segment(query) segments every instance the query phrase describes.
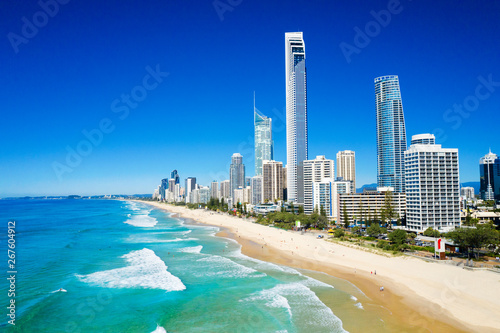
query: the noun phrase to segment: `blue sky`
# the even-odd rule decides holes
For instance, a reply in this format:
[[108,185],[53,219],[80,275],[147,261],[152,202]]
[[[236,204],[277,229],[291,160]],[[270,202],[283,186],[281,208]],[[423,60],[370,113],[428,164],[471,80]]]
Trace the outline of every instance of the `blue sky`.
[[[334,159],[337,151],[347,149],[357,151],[357,185],[376,182],[375,108],[373,79],[380,75],[399,74],[408,141],[414,133],[436,132],[438,142],[449,148],[459,148],[461,181],[479,181],[478,159],[491,149],[500,154],[499,125],[500,117],[500,45],[499,41],[500,2],[496,1],[330,1],[251,1],[247,0],[195,1],[62,1],[42,1],[43,7],[37,1],[0,3],[2,83],[2,119],[0,126],[0,196],[131,193],[150,193],[172,169],[178,169],[182,179],[193,175],[205,186],[213,179],[227,178],[230,156],[237,151],[243,154],[249,176],[253,175],[253,94],[255,90],[259,110],[274,120],[275,160],[286,161],[284,116],[285,100],[284,32],[303,31],[306,45],[308,84],[309,158],[321,155]],[[358,47],[347,58],[339,45]],[[84,156],[68,158],[68,151],[79,150]],[[374,19],[381,10],[391,16],[380,14],[382,25]],[[357,30],[368,34],[365,39],[356,38]],[[93,144],[82,132],[93,133]],[[43,14],[44,6],[51,15]]]

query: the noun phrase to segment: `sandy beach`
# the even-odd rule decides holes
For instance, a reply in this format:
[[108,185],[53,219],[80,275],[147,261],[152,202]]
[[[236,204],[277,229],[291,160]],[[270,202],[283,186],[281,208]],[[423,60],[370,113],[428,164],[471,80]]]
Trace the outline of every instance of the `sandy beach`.
[[[232,238],[241,244],[243,253],[255,258],[289,266],[321,272],[347,280],[354,284],[376,303],[388,310],[384,319],[391,331],[398,332],[500,332],[500,274],[488,271],[471,271],[450,265],[425,262],[419,259],[405,256],[390,257],[376,254],[316,238],[315,234],[310,232],[303,234],[260,225],[247,220],[200,209],[195,210],[154,202],[143,202],[201,223],[221,227],[220,236]],[[344,322],[344,327],[349,330],[350,322]],[[380,292],[379,287],[384,286],[384,291]]]

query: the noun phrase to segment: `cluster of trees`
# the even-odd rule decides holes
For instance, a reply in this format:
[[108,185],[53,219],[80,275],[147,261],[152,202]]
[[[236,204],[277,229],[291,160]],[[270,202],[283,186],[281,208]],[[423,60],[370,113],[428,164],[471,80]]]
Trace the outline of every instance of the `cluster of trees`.
[[328,227],[328,220],[326,216],[326,212],[321,206],[320,213],[314,211],[311,215],[307,215],[303,213],[302,206],[299,206],[299,213],[297,214],[293,213],[293,203],[291,207],[292,212],[285,212],[285,211],[270,213],[265,217],[260,217],[256,222],[263,224],[270,224],[272,223],[277,226],[286,229],[291,229],[295,226],[295,222],[300,221],[302,227],[308,229],[312,227],[314,228],[323,229]]
[[445,237],[452,240],[457,245],[467,250],[468,258],[470,259],[472,255],[479,259],[479,251],[475,251],[484,248],[488,248],[491,250],[496,250],[498,253],[498,244],[500,244],[500,232],[496,230],[493,224],[489,223],[490,224],[477,225],[476,227],[466,228],[459,228],[446,234]]

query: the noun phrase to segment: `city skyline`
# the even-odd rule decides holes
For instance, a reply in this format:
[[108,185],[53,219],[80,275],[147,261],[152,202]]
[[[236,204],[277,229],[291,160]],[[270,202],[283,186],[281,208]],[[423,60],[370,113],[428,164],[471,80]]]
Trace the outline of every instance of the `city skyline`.
[[[200,184],[228,178],[228,156],[239,151],[250,166],[253,162],[253,128],[250,114],[252,93],[257,90],[260,110],[273,120],[275,160],[286,162],[283,34],[288,31],[303,31],[308,44],[308,100],[309,156],[324,155],[332,160],[340,149],[356,151],[356,178],[358,186],[376,182],[376,160],[373,105],[373,78],[395,73],[402,81],[407,136],[422,133],[436,133],[436,143],[460,149],[460,181],[479,181],[478,160],[489,151],[500,152],[495,125],[499,120],[500,76],[496,62],[500,49],[495,37],[499,18],[499,3],[473,4],[402,2],[398,13],[393,13],[388,24],[379,24],[378,34],[364,32],[368,22],[379,22],[373,14],[387,9],[387,2],[337,4],[297,2],[302,11],[291,10],[276,3],[243,3],[224,13],[222,20],[209,2],[187,12],[182,4],[145,3],[120,6],[112,1],[102,5],[73,3],[61,5],[58,13],[15,51],[7,35],[11,32],[22,36],[24,16],[30,21],[42,8],[36,3],[7,4],[3,13],[5,50],[0,56],[6,66],[2,93],[5,115],[0,143],[2,155],[0,196],[136,193],[148,193],[176,167],[184,177],[196,176]],[[247,48],[247,39],[259,36],[264,52]],[[210,46],[215,51],[199,61],[199,50]],[[255,16],[272,19],[273,25],[265,25]],[[192,21],[203,22],[203,29],[193,29]],[[79,148],[87,154],[71,155]],[[443,23],[442,17],[450,17],[451,22]],[[58,172],[54,171],[54,163],[60,163]],[[335,124],[335,132],[328,129]],[[111,10],[116,16],[107,15]]]

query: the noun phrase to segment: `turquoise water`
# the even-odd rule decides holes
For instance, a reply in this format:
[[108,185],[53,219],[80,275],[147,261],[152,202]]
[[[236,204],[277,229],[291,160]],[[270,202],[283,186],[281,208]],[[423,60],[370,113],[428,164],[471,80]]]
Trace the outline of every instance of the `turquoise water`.
[[[363,297],[362,293],[353,287],[339,289],[334,278],[311,278],[302,271],[261,261],[242,255],[236,242],[214,236],[218,229],[213,227],[192,225],[167,213],[141,203],[105,200],[15,200],[0,202],[0,217],[5,224],[1,233],[0,242],[5,251],[7,245],[6,226],[7,220],[16,220],[16,262],[18,271],[16,285],[16,326],[9,325],[6,318],[0,324],[0,331],[17,332],[344,332],[342,321],[335,313],[335,306],[351,316],[365,316],[363,306],[358,299]],[[7,305],[7,282],[2,278],[0,300]],[[0,268],[7,272],[6,257]],[[321,299],[329,299],[331,304],[326,305]]]

